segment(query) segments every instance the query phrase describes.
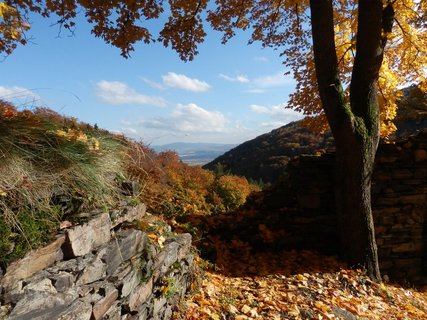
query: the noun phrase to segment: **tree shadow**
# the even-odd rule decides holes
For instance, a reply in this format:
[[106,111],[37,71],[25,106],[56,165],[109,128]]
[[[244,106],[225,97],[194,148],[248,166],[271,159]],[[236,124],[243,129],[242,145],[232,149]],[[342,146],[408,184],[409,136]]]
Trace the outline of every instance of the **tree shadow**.
[[268,209],[259,205],[259,199],[254,197],[244,206],[236,210],[227,213],[208,216],[186,216],[179,219],[180,225],[191,226],[192,230],[185,229],[180,231],[193,231],[193,243],[198,250],[201,257],[214,265],[216,271],[224,275],[237,277],[278,275],[285,276],[304,273],[324,273],[336,272],[347,266],[334,255],[337,241],[335,237],[326,239],[326,243],[333,243],[330,247],[323,245],[319,247],[319,241],[313,241],[313,237],[306,241],[307,233],[302,230],[301,234],[290,233],[286,225],[288,221],[287,217],[297,216],[298,212],[293,208],[273,207],[271,202]]

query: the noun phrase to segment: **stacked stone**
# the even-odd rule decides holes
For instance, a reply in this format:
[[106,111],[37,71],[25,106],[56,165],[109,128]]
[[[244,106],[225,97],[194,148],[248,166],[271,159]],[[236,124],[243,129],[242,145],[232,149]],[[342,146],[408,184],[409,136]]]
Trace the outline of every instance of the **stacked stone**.
[[[427,277],[427,129],[404,140],[391,144],[382,143],[379,147],[373,176],[372,195],[372,204],[381,271],[391,278],[416,283],[425,282]],[[286,236],[281,239],[283,248],[300,248],[317,250],[324,253],[338,253],[337,218],[334,204],[333,177],[334,153],[326,153],[320,156],[301,156],[291,161],[287,167],[288,176],[284,184],[274,193],[280,193],[280,199],[270,198],[277,202],[281,202],[286,205],[280,209]]]
[[0,319],[79,319],[170,319],[173,308],[189,287],[192,274],[191,236],[187,234],[172,236],[161,246],[150,241],[144,232],[128,226],[121,228],[122,223],[141,219],[145,212],[145,205],[125,208],[123,214],[116,214],[112,217],[107,213],[101,214],[84,224],[68,229],[51,244],[46,247],[31,252],[24,258],[11,264],[1,280],[1,300]]
[[293,247],[315,250],[325,253],[332,254],[336,253],[338,249],[337,222],[334,205],[333,180],[333,172],[334,154],[326,153],[319,156],[303,155],[293,160],[288,166],[289,177],[288,182],[293,190],[290,194],[294,194],[295,201],[294,210],[284,215],[288,233],[289,248]]
[[427,129],[418,134],[395,144],[387,144],[380,146],[373,177],[372,200],[374,220],[376,227],[376,235],[382,271],[395,279],[406,280],[410,282],[422,282],[427,275],[427,161]]

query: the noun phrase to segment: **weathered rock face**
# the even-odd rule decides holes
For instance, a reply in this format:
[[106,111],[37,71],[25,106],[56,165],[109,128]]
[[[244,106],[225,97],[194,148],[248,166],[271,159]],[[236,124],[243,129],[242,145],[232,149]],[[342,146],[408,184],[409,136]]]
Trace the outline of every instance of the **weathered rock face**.
[[140,219],[145,213],[145,206],[141,205],[136,207],[123,209],[123,214],[116,212],[112,215],[102,214],[86,223],[67,230],[51,245],[30,253],[23,259],[11,264],[4,276],[0,279],[1,301],[0,318],[13,320],[36,319],[67,319],[84,320],[97,319],[169,319],[173,308],[189,287],[192,274],[191,236],[187,234],[171,236],[162,247],[150,242],[143,231],[131,228],[120,229],[121,223]]
[[[372,204],[380,264],[383,273],[392,278],[417,283],[426,281],[427,277],[427,156],[427,129],[397,144],[381,144],[377,154],[372,187]],[[281,196],[271,198],[271,205],[281,209],[286,234],[282,240],[282,246],[289,248],[307,248],[329,253],[338,253],[337,220],[335,212],[333,187],[334,175],[333,167],[335,154],[330,153],[319,156],[303,156],[290,163],[288,170],[289,176],[280,192]]]

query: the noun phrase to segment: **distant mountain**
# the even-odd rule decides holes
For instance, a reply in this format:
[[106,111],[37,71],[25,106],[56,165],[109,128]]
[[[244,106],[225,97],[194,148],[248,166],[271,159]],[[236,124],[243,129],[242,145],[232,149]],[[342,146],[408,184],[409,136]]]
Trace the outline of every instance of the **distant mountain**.
[[214,170],[221,166],[223,170],[237,175],[241,175],[253,180],[267,182],[273,182],[283,173],[287,164],[292,157],[303,154],[311,154],[324,151],[324,149],[333,146],[332,138],[330,134],[322,135],[312,132],[300,126],[298,122],[294,122],[257,137],[238,146],[227,152],[204,166],[205,169]]
[[182,161],[188,164],[193,165],[202,165],[207,163],[236,146],[236,144],[229,144],[207,143],[190,143],[178,142],[176,143],[167,144],[163,145],[151,146],[154,150],[158,152],[169,151],[173,151],[177,152]]
[[[313,154],[324,151],[324,148],[333,148],[333,139],[330,133],[323,135],[312,132],[300,126],[298,122],[294,122],[257,137],[238,146],[227,152],[204,166],[205,169],[213,170],[217,170],[219,165],[226,172],[244,176],[257,181],[270,182],[276,181],[279,176],[285,173],[285,168],[288,162],[292,157],[303,154]],[[390,139],[400,139],[415,132],[420,129],[427,128],[427,94],[424,93],[415,86],[411,86],[402,90],[403,95],[398,104],[399,106],[397,115],[394,122],[398,128],[396,132]]]

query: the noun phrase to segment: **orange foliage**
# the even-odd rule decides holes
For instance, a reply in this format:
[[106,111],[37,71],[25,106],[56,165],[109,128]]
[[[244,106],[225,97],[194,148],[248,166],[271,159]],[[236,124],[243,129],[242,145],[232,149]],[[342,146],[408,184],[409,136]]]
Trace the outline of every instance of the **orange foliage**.
[[171,151],[163,152],[158,154],[139,143],[132,142],[127,152],[127,170],[131,179],[137,180],[141,184],[140,197],[147,205],[152,212],[163,215],[169,218],[186,215],[203,215],[238,207],[244,203],[248,195],[256,189],[245,178],[234,176],[223,176],[216,179],[212,172],[205,170],[198,166],[190,166],[182,162],[177,154]]

